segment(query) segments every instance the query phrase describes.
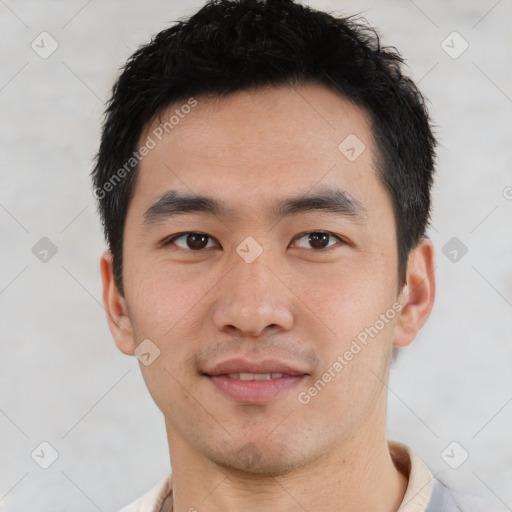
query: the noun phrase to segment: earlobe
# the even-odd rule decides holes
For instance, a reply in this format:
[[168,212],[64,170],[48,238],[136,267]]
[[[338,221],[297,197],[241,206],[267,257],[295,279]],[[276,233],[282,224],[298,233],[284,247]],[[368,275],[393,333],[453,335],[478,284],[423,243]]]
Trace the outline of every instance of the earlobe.
[[428,239],[422,238],[418,244],[409,254],[406,279],[406,283],[401,294],[401,300],[403,307],[397,321],[394,339],[394,346],[405,346],[410,344],[416,337],[419,331],[428,319],[433,307],[435,296],[435,260],[433,243]]
[[133,355],[135,348],[131,323],[128,313],[126,301],[119,291],[114,279],[112,255],[110,251],[105,251],[102,255],[100,261],[100,265],[103,287],[103,302],[107,317],[108,324],[116,345],[121,352],[128,355]]

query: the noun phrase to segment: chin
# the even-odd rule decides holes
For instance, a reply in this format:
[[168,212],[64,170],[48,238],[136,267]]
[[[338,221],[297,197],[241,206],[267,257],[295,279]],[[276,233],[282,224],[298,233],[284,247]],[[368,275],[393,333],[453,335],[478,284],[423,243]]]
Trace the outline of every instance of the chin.
[[[277,446],[263,446],[255,442],[248,441],[239,449],[234,452],[232,443],[229,449],[225,450],[221,453],[216,453],[204,454],[216,464],[232,473],[248,473],[252,475],[260,475],[265,477],[272,476],[282,476],[294,471],[308,462],[310,457],[298,452],[297,446],[291,447],[287,450],[283,450],[283,445]],[[282,453],[288,451],[288,454]],[[317,457],[311,457],[312,460]]]

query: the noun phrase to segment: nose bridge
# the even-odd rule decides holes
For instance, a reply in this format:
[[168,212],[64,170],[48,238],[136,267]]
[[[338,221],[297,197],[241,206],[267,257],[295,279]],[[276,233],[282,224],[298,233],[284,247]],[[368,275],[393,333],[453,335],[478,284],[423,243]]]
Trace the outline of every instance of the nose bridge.
[[[246,335],[257,336],[267,327],[271,326],[275,328],[289,329],[293,322],[293,314],[289,295],[285,285],[279,280],[270,268],[271,264],[267,255],[262,253],[253,260],[244,258],[244,253],[234,255],[232,269],[225,278],[216,303],[214,315],[214,321],[218,329],[231,331],[237,330]],[[248,248],[242,244],[237,250]]]

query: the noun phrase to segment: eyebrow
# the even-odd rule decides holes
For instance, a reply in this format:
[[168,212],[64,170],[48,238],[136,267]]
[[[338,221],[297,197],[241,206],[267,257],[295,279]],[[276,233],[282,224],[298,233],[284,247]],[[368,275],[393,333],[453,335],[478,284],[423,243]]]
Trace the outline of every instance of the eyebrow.
[[[314,212],[324,212],[336,214],[360,224],[364,224],[367,219],[367,210],[360,201],[351,194],[341,189],[325,188],[315,192],[283,199],[278,201],[265,215],[269,221],[278,220],[295,215]],[[186,214],[206,214],[227,219],[239,219],[234,209],[228,207],[212,197],[186,194],[177,190],[169,190],[160,196],[158,200],[144,212],[144,224],[148,226],[165,221],[176,216]]]

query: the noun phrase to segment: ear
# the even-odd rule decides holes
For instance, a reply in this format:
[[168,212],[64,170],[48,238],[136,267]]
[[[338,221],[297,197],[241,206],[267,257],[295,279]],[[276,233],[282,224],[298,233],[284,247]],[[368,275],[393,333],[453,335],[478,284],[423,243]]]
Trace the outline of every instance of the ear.
[[106,312],[108,324],[116,345],[121,352],[128,355],[133,355],[135,346],[134,344],[132,326],[128,313],[126,301],[120,292],[115,282],[113,270],[113,259],[110,251],[107,251],[102,254],[100,261],[100,265],[103,287],[103,302]]
[[427,238],[422,238],[419,243],[409,254],[406,275],[406,283],[400,295],[399,299],[403,307],[398,318],[395,331],[394,346],[407,346],[415,339],[419,331],[430,315],[435,300],[435,264],[434,247],[432,241]]

